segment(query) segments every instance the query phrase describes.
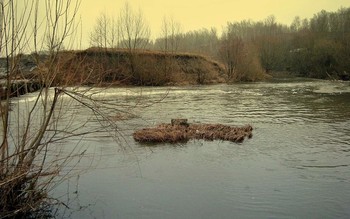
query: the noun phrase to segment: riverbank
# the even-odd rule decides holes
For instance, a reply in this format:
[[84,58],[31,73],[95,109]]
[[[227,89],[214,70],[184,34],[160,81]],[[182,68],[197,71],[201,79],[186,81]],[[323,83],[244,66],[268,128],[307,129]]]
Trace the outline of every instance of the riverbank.
[[5,80],[0,80],[0,100],[6,99],[8,90],[9,90],[9,97],[18,97],[25,94],[37,91],[42,87],[41,83],[39,81],[23,79],[19,79],[21,80],[12,80],[8,89],[7,84]]
[[[92,48],[82,51],[74,51],[69,54],[70,58],[63,61],[60,66],[62,74],[57,77],[56,83],[73,85],[75,84],[92,85],[104,85],[104,84],[153,86],[176,85],[210,84],[223,83],[226,81],[226,75],[224,70],[220,63],[205,57],[199,55],[161,52],[157,51],[139,50],[132,51],[117,49],[107,49]],[[66,59],[66,57],[61,58]]]
[[[224,65],[219,62],[203,56],[194,54],[162,52],[161,51],[139,50],[111,49],[101,48],[90,48],[85,50],[63,51],[59,52],[53,59],[56,73],[46,86],[95,86],[99,87],[122,86],[170,86],[205,85],[238,82],[236,81],[230,81],[227,76]],[[47,73],[47,63],[50,55],[43,53],[38,54],[26,55],[21,54],[17,65],[18,71],[11,81],[10,85],[11,93],[10,97],[22,95],[28,92],[32,92],[43,86],[40,82],[45,81]],[[289,71],[273,71],[268,74],[263,75],[260,80],[271,80],[301,76]],[[6,80],[5,70],[6,60],[2,58],[0,61],[0,80]],[[4,98],[7,83],[0,83],[0,95],[3,100]]]
[[11,75],[10,82],[8,86],[6,73],[7,60],[3,58],[0,61],[0,96],[2,100],[7,96],[6,91],[10,88],[10,97],[21,95],[38,90],[43,85],[39,82],[47,80],[47,62],[56,67],[54,76],[46,86],[98,86],[102,87],[111,86],[163,86],[209,84],[225,83],[227,81],[224,69],[220,63],[203,56],[191,54],[162,52],[158,51],[138,50],[131,51],[119,49],[91,48],[86,50],[64,51],[60,52],[53,58],[46,54],[19,55],[16,59],[17,60],[15,75]]

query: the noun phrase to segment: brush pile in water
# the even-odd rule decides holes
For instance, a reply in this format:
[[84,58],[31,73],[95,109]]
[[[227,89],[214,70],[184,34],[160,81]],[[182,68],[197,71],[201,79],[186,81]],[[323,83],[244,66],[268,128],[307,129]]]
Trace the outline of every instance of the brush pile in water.
[[172,124],[161,124],[154,128],[145,128],[134,132],[133,136],[136,141],[141,142],[157,143],[164,142],[170,143],[185,142],[191,139],[201,139],[213,141],[214,140],[224,140],[238,143],[243,142],[246,137],[251,139],[253,130],[252,126],[248,125],[241,127],[236,127],[219,124],[188,124],[186,119],[186,122],[181,122],[177,124],[172,121]]

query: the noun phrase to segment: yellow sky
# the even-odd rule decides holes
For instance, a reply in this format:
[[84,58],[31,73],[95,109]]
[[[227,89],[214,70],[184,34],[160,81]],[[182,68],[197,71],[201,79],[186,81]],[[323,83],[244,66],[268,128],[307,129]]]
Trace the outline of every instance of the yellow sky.
[[[176,21],[181,23],[183,31],[195,30],[197,29],[215,27],[220,31],[228,22],[240,21],[244,19],[251,19],[255,21],[264,19],[270,15],[275,15],[277,21],[286,24],[290,24],[296,15],[302,18],[310,18],[316,13],[324,9],[328,11],[335,11],[341,7],[350,7],[350,0],[127,0],[133,9],[141,9],[151,28],[153,39],[159,35],[162,19],[164,15],[173,16]],[[118,15],[119,11],[123,6],[125,2],[124,0],[82,0],[80,10],[81,17],[83,21],[83,47],[88,46],[88,34],[91,30],[95,22],[96,18],[100,13],[104,12],[110,15]]]

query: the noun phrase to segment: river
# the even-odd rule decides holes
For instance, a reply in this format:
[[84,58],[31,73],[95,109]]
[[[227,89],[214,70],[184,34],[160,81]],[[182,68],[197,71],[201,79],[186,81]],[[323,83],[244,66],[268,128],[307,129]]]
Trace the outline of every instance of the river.
[[[88,167],[90,159],[94,161],[85,173],[69,179],[68,183],[63,183],[54,191],[53,195],[69,193],[69,199],[64,195],[61,200],[70,202],[70,209],[64,212],[73,218],[320,218],[350,218],[350,84],[346,82],[290,79],[269,82],[203,86],[142,88],[111,88],[104,91],[100,98],[115,103],[134,115],[118,123],[118,139],[110,137],[104,132],[88,136],[79,143],[89,148],[91,158],[84,161],[80,167]],[[187,118],[189,122],[204,123],[219,123],[238,126],[248,124],[254,127],[252,138],[238,144],[224,141],[212,141],[195,140],[180,144],[143,145],[135,142],[131,135],[134,130],[170,121],[173,118]],[[88,118],[88,113],[78,113],[78,119]],[[97,120],[91,120],[89,127],[101,125]],[[75,144],[75,138],[65,143]]]

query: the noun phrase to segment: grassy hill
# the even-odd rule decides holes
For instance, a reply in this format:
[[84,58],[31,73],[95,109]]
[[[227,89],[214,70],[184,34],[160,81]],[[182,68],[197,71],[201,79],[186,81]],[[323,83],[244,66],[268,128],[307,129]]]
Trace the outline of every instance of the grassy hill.
[[116,49],[107,49],[91,48],[86,50],[66,52],[62,53],[59,58],[60,75],[55,79],[55,84],[67,84],[72,85],[77,84],[92,85],[118,84],[129,85],[141,85],[149,86],[172,85],[205,84],[221,83],[226,81],[224,71],[220,64],[200,55],[175,53],[175,54],[153,51],[131,51]]

